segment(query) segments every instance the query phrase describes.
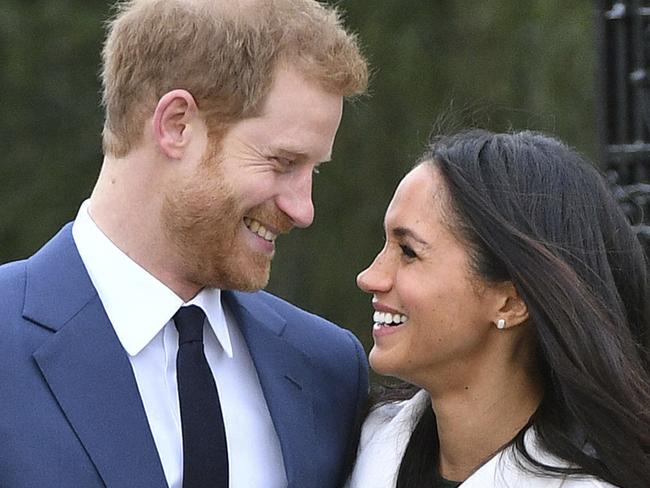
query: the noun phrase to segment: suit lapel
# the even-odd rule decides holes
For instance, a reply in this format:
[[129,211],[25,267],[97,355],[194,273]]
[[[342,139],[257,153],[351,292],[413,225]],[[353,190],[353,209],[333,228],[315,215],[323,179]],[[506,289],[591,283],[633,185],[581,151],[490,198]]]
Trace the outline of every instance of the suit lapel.
[[309,479],[310,468],[305,462],[317,441],[315,434],[314,415],[312,403],[312,384],[309,380],[308,372],[313,367],[306,355],[283,336],[286,325],[285,320],[253,294],[233,292],[224,292],[223,297],[238,323],[249,348],[281,447],[289,486],[300,486],[301,481]]
[[24,316],[56,332],[34,352],[34,358],[61,409],[83,445],[107,487],[137,486],[158,487],[166,486],[165,478],[128,358],[118,339],[74,247],[69,225],[28,262]]

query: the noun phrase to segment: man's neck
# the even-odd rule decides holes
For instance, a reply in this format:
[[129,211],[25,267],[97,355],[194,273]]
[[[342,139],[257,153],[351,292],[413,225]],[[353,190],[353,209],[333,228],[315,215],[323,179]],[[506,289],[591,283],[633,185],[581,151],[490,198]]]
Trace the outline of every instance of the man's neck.
[[165,177],[161,170],[156,173],[154,165],[147,162],[146,158],[139,159],[137,153],[126,159],[114,160],[105,158],[97,183],[90,198],[89,215],[101,231],[121,250],[135,262],[167,286],[185,301],[190,300],[200,291],[200,287],[183,279],[182,265],[168,243],[162,227],[160,215],[166,187]]

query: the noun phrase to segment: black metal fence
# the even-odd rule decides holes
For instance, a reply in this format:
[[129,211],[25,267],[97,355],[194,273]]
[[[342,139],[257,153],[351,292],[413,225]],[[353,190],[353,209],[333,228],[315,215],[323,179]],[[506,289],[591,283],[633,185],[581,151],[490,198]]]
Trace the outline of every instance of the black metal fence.
[[602,160],[615,193],[629,218],[636,228],[646,251],[650,251],[650,68],[650,1],[629,0],[623,1],[599,0],[596,25],[599,60],[599,94],[598,121]]

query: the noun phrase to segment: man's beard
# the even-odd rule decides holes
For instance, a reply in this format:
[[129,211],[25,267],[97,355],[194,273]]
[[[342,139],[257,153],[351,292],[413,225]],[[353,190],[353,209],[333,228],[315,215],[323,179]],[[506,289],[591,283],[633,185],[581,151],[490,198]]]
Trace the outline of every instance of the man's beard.
[[[206,156],[198,171],[184,187],[168,191],[163,203],[162,214],[163,224],[169,241],[175,248],[175,253],[180,259],[181,271],[185,280],[202,288],[209,287],[247,291],[259,290],[267,285],[270,273],[271,256],[255,250],[247,246],[241,232],[250,232],[244,227],[243,220],[246,209],[242,209],[232,189],[221,173],[221,161],[214,156]],[[279,210],[272,211],[263,204],[245,214],[272,225],[276,224],[278,229],[287,232],[291,226],[284,214],[278,217]]]

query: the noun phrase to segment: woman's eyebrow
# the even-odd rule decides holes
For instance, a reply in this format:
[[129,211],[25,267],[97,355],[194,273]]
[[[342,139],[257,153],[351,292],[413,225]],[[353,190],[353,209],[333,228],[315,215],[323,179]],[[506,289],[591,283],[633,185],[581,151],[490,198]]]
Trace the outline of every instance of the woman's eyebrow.
[[391,233],[397,238],[403,238],[407,237],[412,239],[425,246],[430,245],[425,240],[420,237],[414,232],[411,229],[403,227],[396,227],[391,230]]

